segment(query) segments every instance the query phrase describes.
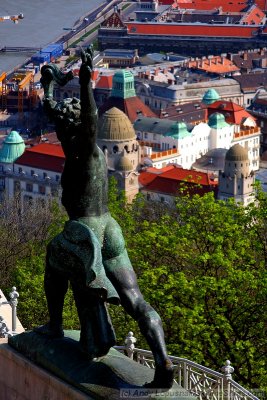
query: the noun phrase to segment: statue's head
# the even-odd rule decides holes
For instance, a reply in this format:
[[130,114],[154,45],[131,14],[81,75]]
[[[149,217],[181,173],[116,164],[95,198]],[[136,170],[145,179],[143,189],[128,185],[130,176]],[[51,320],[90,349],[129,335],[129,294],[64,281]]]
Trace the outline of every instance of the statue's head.
[[66,128],[71,127],[75,127],[80,124],[81,120],[80,121],[81,108],[80,101],[79,99],[74,97],[75,98],[67,98],[62,101],[57,103],[54,109],[54,117],[56,124],[64,125]]

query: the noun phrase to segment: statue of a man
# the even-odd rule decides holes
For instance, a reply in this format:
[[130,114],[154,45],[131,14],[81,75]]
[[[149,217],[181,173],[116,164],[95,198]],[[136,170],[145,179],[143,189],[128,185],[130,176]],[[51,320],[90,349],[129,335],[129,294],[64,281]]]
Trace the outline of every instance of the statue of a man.
[[44,89],[44,107],[55,122],[57,135],[62,144],[66,159],[61,181],[62,187],[62,202],[70,218],[63,232],[48,245],[45,279],[45,289],[50,317],[49,323],[36,329],[40,333],[46,334],[52,337],[63,337],[62,322],[62,314],[64,299],[70,280],[81,324],[81,345],[90,357],[105,355],[114,343],[115,336],[105,308],[105,302],[121,304],[129,315],[137,321],[141,331],[150,347],[155,359],[155,377],[148,387],[171,388],[173,379],[173,366],[167,354],[161,320],[158,314],[144,299],[139,289],[135,273],[128,256],[120,226],[111,216],[108,209],[108,184],[106,160],[102,150],[96,145],[97,133],[97,111],[91,87],[92,60],[92,48],[81,54],[82,62],[79,73],[80,91],[80,101],[75,98],[56,103],[52,98],[53,80],[63,85],[72,77],[71,73],[64,75],[53,64],[42,67],[42,82]]

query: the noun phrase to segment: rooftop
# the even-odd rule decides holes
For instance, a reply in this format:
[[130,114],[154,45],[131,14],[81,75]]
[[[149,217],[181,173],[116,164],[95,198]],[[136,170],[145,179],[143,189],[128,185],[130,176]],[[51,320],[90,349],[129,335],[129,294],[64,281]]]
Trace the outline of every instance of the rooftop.
[[64,165],[65,157],[61,145],[55,144],[42,143],[25,150],[24,154],[16,160],[15,164],[27,166],[44,170],[62,173]]

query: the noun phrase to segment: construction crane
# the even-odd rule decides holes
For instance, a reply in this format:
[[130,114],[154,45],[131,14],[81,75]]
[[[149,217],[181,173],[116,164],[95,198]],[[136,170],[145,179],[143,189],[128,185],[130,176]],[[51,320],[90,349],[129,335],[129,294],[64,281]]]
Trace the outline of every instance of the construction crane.
[[14,22],[14,23],[18,23],[19,20],[24,18],[24,15],[21,13],[17,15],[8,16],[10,15],[6,16],[0,16],[0,22],[2,22],[6,20],[10,20]]
[[2,99],[1,106],[1,107],[4,111],[7,107],[7,94],[6,81],[7,75],[4,71],[0,76],[0,91]]
[[26,85],[29,85],[29,93],[30,103],[33,89],[33,81],[34,77],[33,72],[25,72],[27,73],[21,75],[19,74],[15,74],[15,78],[19,80],[18,85],[18,111],[20,114],[20,116],[23,116],[24,106],[23,108],[24,94],[24,89]]

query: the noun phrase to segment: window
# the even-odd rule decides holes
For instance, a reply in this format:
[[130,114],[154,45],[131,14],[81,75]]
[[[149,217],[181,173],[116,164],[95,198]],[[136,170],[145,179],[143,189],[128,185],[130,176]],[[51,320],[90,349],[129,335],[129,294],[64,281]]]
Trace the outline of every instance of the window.
[[39,185],[39,193],[43,195],[45,195],[46,191],[46,189],[44,185]]
[[26,191],[31,192],[33,191],[33,185],[30,183],[26,183]]
[[22,171],[22,167],[19,167],[18,170],[18,171],[21,175]]
[[56,175],[56,181],[58,182],[60,180],[60,176],[58,175]]
[[47,177],[47,173],[45,171],[43,174],[43,179],[46,179]]
[[14,183],[14,192],[16,192],[20,190],[21,186],[20,185],[20,181],[15,180]]
[[31,170],[31,175],[32,177],[35,173],[34,170]]

